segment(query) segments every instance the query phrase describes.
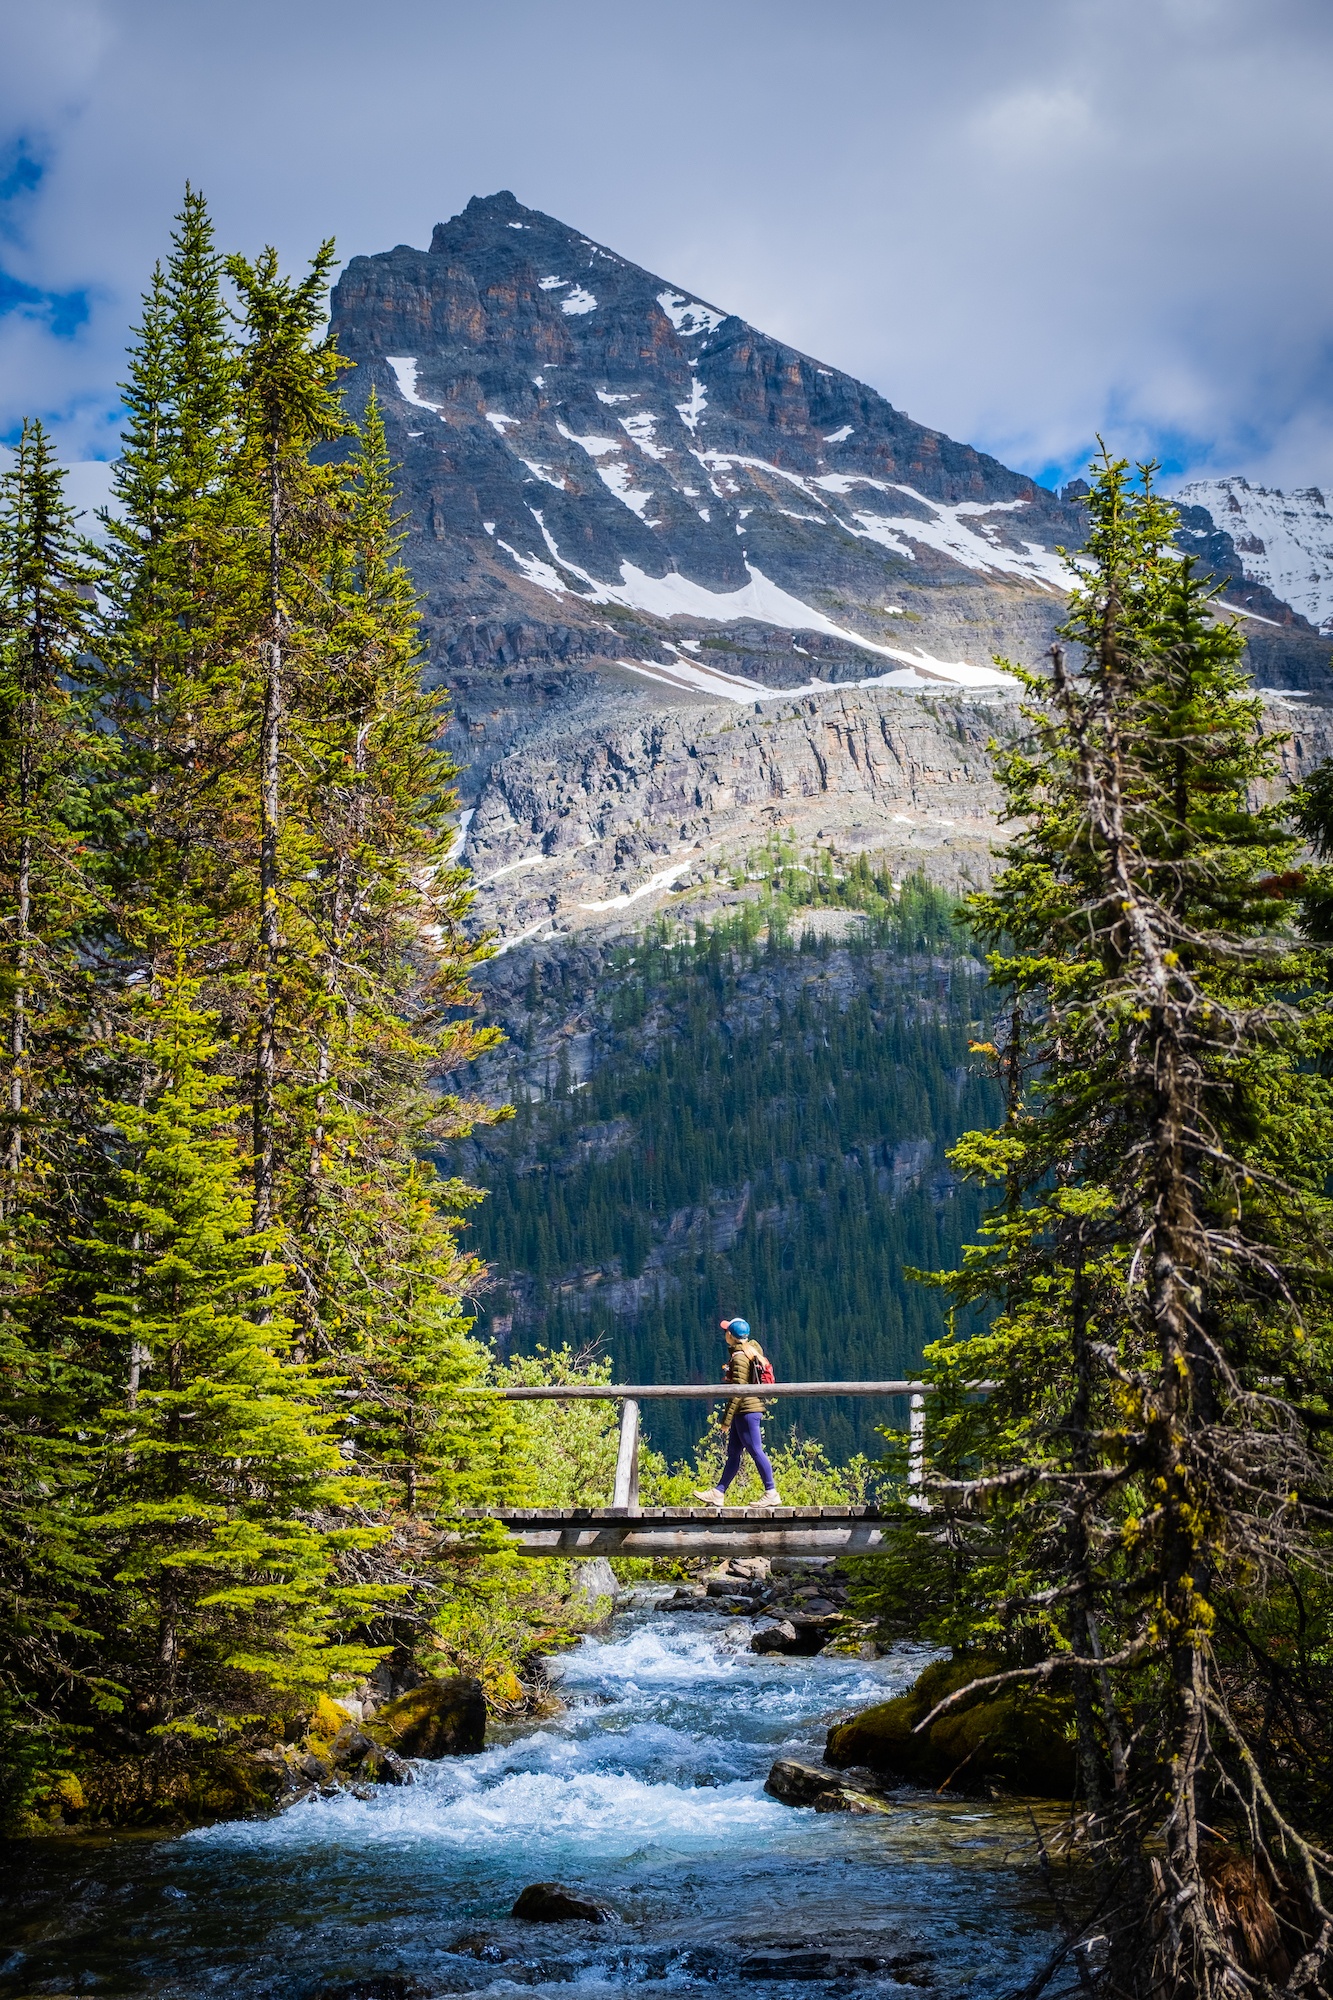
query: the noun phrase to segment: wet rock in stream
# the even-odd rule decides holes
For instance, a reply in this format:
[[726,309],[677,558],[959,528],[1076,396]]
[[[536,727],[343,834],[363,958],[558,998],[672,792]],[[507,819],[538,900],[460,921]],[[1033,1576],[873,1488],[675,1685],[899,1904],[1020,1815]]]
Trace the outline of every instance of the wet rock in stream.
[[779,1654],[795,1657],[814,1657],[837,1636],[841,1628],[838,1616],[810,1616],[799,1613],[793,1613],[788,1617],[758,1628],[750,1640],[750,1651],[761,1654]]
[[600,1925],[620,1922],[617,1913],[608,1905],[552,1882],[529,1884],[520,1893],[510,1913],[513,1917],[536,1923],[554,1923],[577,1921]]
[[788,1759],[778,1759],[772,1767],[764,1787],[765,1792],[782,1803],[797,1807],[812,1807],[818,1813],[842,1812],[864,1816],[888,1814],[891,1810],[889,1803],[874,1789],[868,1790],[852,1783],[836,1772]]
[[414,1978],[400,1975],[384,1975],[358,1979],[347,1983],[332,1985],[320,1985],[311,1995],[309,2000],[430,2000],[431,1989]]

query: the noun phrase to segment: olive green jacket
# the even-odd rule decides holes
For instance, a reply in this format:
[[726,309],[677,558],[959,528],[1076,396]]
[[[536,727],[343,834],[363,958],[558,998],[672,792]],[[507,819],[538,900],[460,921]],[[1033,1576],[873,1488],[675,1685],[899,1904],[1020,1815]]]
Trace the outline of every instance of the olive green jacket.
[[[759,1366],[764,1354],[757,1342],[751,1340],[742,1343],[731,1351],[723,1375],[725,1381],[736,1383],[749,1383],[758,1379]],[[762,1414],[765,1406],[763,1400],[753,1395],[734,1397],[726,1408],[724,1423],[728,1428],[736,1416],[756,1412]]]

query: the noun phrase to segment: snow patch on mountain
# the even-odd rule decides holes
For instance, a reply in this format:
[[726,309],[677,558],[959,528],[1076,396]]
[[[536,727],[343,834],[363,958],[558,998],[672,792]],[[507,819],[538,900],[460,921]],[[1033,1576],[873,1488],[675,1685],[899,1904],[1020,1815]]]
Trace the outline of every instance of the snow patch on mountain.
[[386,356],[385,360],[393,373],[401,396],[410,404],[440,414],[439,406],[422,398],[417,390],[418,360],[414,357]]
[[785,701],[847,689],[892,688],[915,693],[939,692],[940,684],[976,690],[1012,689],[1018,685],[1011,677],[961,661],[946,662],[922,651],[881,649],[905,663],[901,667],[861,679],[837,683],[816,679],[796,687],[778,688],[680,656],[680,648],[673,648],[679,656],[669,663],[622,659],[617,663],[629,671],[668,686],[676,686],[745,705]]
[[619,420],[622,427],[640,450],[647,456],[655,460],[663,460],[667,453],[654,441],[654,430],[659,418],[652,413],[641,411]]
[[1245,478],[1234,477],[1193,481],[1181,487],[1174,496],[1180,503],[1201,507],[1210,514],[1217,528],[1231,536],[1249,582],[1263,585],[1325,633],[1333,633],[1333,514],[1320,488],[1311,487],[1290,492],[1251,486]]
[[686,337],[711,332],[721,325],[726,315],[721,312],[669,290],[665,290],[657,295],[657,302],[678,333]]
[[696,377],[692,376],[690,397],[687,401],[677,404],[676,408],[683,424],[693,433],[697,430],[698,424],[706,406],[707,398],[703,386]]
[[[865,651],[911,665],[915,671],[962,686],[1009,686],[1008,676],[964,662],[944,663],[924,654],[883,645],[839,625],[780,586],[747,561],[748,583],[736,591],[713,591],[675,571],[654,578],[627,560],[620,561],[621,584],[604,583],[561,554],[540,513],[532,512],[560,572],[535,555],[522,555],[506,542],[500,542],[529,580],[556,596],[571,596],[593,604],[616,603],[664,620],[682,615],[722,624],[746,619],[786,629],[816,631]],[[652,497],[618,493],[629,504]],[[566,575],[588,586],[584,592],[575,590]],[[627,479],[621,467],[608,469]]]
[[620,439],[592,434],[580,435],[571,430],[562,421],[557,420],[557,429],[561,435],[570,441],[577,444],[587,453],[594,458],[623,449]]
[[646,508],[653,498],[652,491],[634,488],[631,471],[619,461],[613,461],[607,464],[597,463],[597,471],[604,484],[621,502],[642,519],[646,519]]
[[530,473],[540,480],[560,491],[567,491],[567,484],[564,478],[540,463],[525,459],[522,461]]

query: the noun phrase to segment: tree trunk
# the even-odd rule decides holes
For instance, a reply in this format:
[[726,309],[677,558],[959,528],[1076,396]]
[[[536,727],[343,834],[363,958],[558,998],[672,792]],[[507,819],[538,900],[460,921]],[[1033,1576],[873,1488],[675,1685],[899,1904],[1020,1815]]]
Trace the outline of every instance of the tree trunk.
[[31,835],[26,824],[30,790],[28,753],[26,747],[21,765],[20,808],[25,822],[20,841],[17,883],[16,981],[11,1022],[10,1050],[11,1060],[10,1101],[11,1128],[6,1153],[6,1168],[13,1177],[18,1175],[22,1159],[22,1123],[24,1108],[24,1067],[27,1050],[26,982],[30,936],[32,846]]
[[275,1117],[280,933],[278,844],[281,801],[280,753],[284,707],[281,584],[281,553],[280,482],[276,462],[270,471],[270,564],[269,587],[270,633],[264,649],[265,665],[264,705],[260,749],[260,954],[263,1000],[256,1050],[254,1121],[254,1226],[257,1232],[271,1227],[275,1212]]

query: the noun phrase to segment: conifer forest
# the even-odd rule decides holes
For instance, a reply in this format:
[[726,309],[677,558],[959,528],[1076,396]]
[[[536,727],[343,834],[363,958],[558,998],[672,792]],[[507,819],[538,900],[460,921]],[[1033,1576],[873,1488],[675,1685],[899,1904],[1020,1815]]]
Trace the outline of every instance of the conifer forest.
[[[844,1565],[858,1647],[915,1640],[962,1668],[920,1705],[917,1733],[971,1728],[941,1786],[994,1738],[1063,1773],[1041,1833],[1067,1880],[1053,1954],[1026,1988],[1156,2000],[1328,1992],[1333,1944],[1333,767],[1285,791],[1277,735],[1206,575],[1179,550],[1151,468],[1099,460],[1061,642],[1044,662],[1014,663],[1022,715],[992,748],[1007,807],[994,877],[959,900],[919,878],[773,845],[721,917],[648,923],[607,950],[594,1000],[607,1032],[587,1078],[528,1060],[563,975],[539,958],[505,1043],[474,990],[491,950],[453,850],[458,771],[439,748],[447,697],[422,690],[419,620],[379,406],[352,423],[326,318],[332,243],[301,274],[219,251],[204,201],[191,191],[145,294],[124,383],[125,431],[101,538],[85,537],[42,425],[29,422],[0,486],[0,1005],[0,1812],[8,1835],[191,1824],[267,1811],[298,1747],[318,1764],[373,1675],[469,1678],[495,1720],[551,1713],[542,1663],[592,1623],[563,1563],[517,1563],[486,1509],[608,1503],[618,1420],[606,1403],[503,1402],[487,1389],[716,1377],[719,1315],[749,1307],[781,1378],[927,1377],[924,1461],[909,1467],[905,1415],[845,1403],[787,1409],[769,1430],[785,1502],[882,1509],[885,1550]],[[648,1416],[644,1502],[683,1506],[721,1470],[722,1429],[682,1404]],[[816,908],[854,919],[835,937],[803,926]]]

